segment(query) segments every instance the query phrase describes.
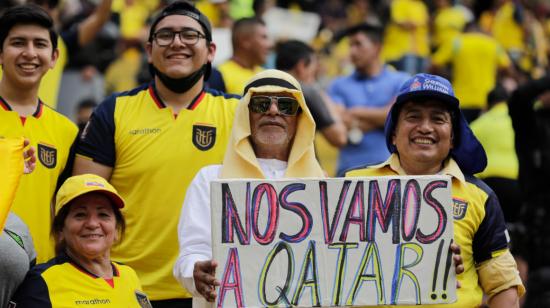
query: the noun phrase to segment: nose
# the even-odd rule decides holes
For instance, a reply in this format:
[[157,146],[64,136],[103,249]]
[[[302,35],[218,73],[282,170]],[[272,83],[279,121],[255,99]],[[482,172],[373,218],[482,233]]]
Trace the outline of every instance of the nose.
[[37,55],[35,46],[34,45],[32,42],[29,42],[23,51],[23,56],[29,58],[33,58]]
[[277,101],[277,98],[272,96],[270,106],[268,110],[268,114],[273,115],[278,115],[279,113]]
[[87,220],[86,219],[85,225],[87,228],[94,229],[98,227],[99,227],[99,217],[96,216],[98,215],[90,215]]
[[433,126],[431,120],[428,118],[423,118],[420,122],[418,126],[418,129],[422,132],[429,132],[433,131]]

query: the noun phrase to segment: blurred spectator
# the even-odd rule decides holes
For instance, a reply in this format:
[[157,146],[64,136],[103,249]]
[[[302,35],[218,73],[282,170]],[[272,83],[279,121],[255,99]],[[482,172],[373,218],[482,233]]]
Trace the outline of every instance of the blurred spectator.
[[426,6],[422,0],[392,0],[390,8],[390,18],[385,33],[382,57],[396,68],[411,74],[425,71],[427,67],[427,61],[429,54],[429,33],[428,29],[429,19],[428,11]]
[[508,98],[506,91],[501,85],[497,85],[488,95],[489,110],[470,124],[472,130],[485,149],[487,156],[487,166],[483,172],[477,174],[496,194],[499,200],[507,223],[517,221],[520,213],[521,196],[517,179],[518,175],[518,162],[514,144],[514,132],[508,110],[508,106],[506,102]]
[[432,70],[440,73],[445,65],[450,64],[452,71],[452,81],[456,94],[460,101],[460,106],[468,122],[470,122],[479,116],[482,110],[485,110],[487,106],[487,95],[495,86],[498,71],[511,74],[511,63],[506,53],[495,39],[479,31],[478,27],[472,22],[467,25],[464,33],[459,35],[453,41],[448,41],[439,48],[432,57]]
[[76,121],[75,121],[79,129],[79,132],[83,132],[82,131],[90,118],[94,110],[97,106],[97,104],[95,100],[89,98],[81,101],[78,105],[75,111],[75,117]]
[[401,85],[409,76],[402,72],[397,72],[385,65],[380,56],[382,45],[382,31],[380,27],[364,23],[350,28],[346,32],[349,40],[350,48],[350,56],[355,68],[355,72],[348,76],[335,79],[330,86],[328,92],[334,102],[341,106],[342,118],[349,130],[349,143],[341,149],[337,169],[339,174],[348,169],[362,165],[381,162],[388,158],[389,153],[385,146],[385,139],[383,129],[387,113]]
[[451,41],[462,32],[467,23],[473,20],[473,15],[466,7],[459,5],[453,5],[454,0],[436,0],[434,1],[436,9],[433,21],[433,27],[432,46],[434,49],[440,46],[447,41]]
[[111,13],[111,4],[113,0],[105,0],[98,6],[90,4],[83,5],[83,10],[66,23],[61,33],[72,33],[80,38],[82,34],[77,32],[87,23],[88,17],[96,21],[94,32],[89,41],[84,44],[79,43],[69,48],[68,59],[61,81],[59,93],[57,110],[67,116],[72,118],[74,110],[79,102],[83,99],[91,97],[100,102],[105,97],[105,90],[103,74],[108,66],[116,57],[115,49],[120,36],[118,26],[114,22],[109,20]]
[[215,79],[214,74],[209,80],[209,86],[220,91],[232,94],[242,95],[244,86],[249,79],[257,73],[264,69],[260,66],[265,63],[273,44],[269,38],[266,25],[261,19],[254,17],[237,20],[232,28],[232,36],[233,54],[230,59],[218,66],[218,69],[221,74],[222,79]]
[[333,104],[325,93],[315,85],[315,75],[317,67],[317,58],[313,49],[303,42],[294,40],[281,43],[277,45],[276,68],[288,72],[300,82],[301,87],[307,105],[312,115],[316,125],[316,129],[320,131],[330,144],[337,147],[343,147],[347,142],[347,132],[346,128],[337,116],[333,110]]
[[521,207],[521,219],[526,229],[525,243],[529,250],[526,256],[531,272],[550,265],[550,223],[550,207],[550,191],[547,184],[550,176],[550,76],[529,82],[513,92],[509,100],[509,110],[515,132],[515,145],[519,163],[519,181],[523,203]]

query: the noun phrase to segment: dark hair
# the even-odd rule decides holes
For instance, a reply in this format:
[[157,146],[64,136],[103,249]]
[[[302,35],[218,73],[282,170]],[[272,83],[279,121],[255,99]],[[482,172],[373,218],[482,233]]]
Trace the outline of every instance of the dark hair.
[[307,66],[310,62],[314,53],[313,48],[301,41],[295,40],[290,40],[288,41],[279,43],[276,47],[276,57],[275,64],[276,68],[280,70],[287,71],[292,69],[302,60],[304,60]]
[[49,9],[53,9],[57,7],[59,3],[59,0],[31,0],[27,3],[32,3],[43,7],[45,6]]
[[242,35],[248,36],[248,34],[254,26],[260,25],[265,26],[265,22],[259,17],[245,17],[238,20],[234,22],[232,29],[232,43],[234,47],[238,44],[239,37],[244,36]]
[[188,1],[176,1],[165,7],[161,12],[156,15],[151,24],[148,41],[152,42],[155,29],[159,22],[163,19],[168,16],[175,15],[180,15],[187,16],[197,21],[202,27],[206,37],[207,42],[212,42],[212,36],[211,25],[207,17],[198,10],[194,5],[194,4]]
[[[62,232],[65,225],[65,221],[73,204],[75,199],[72,199],[69,204],[62,207],[54,218],[52,224],[51,230],[51,234],[54,238],[55,242],[55,252],[57,256],[65,252],[67,246],[65,241],[59,239],[59,236]],[[124,236],[126,227],[126,223],[123,215],[119,208],[111,202],[111,204],[116,220],[116,228],[119,236],[118,238],[118,242],[121,242]],[[102,193],[100,192],[93,192],[93,191],[89,193]]]
[[78,111],[87,108],[94,108],[98,106],[98,105],[95,100],[91,98],[87,98],[79,102],[76,109]]
[[358,33],[362,33],[366,35],[372,42],[379,44],[383,43],[383,28],[380,26],[368,23],[362,23],[356,25],[349,28],[345,31],[345,36],[349,36],[354,35]]
[[34,4],[26,4],[24,5],[20,5],[7,9],[0,18],[0,52],[3,48],[4,42],[12,28],[17,25],[37,25],[46,29],[49,31],[50,41],[52,45],[52,53],[57,49],[57,34],[53,27],[53,22],[51,18],[45,10],[39,6]]

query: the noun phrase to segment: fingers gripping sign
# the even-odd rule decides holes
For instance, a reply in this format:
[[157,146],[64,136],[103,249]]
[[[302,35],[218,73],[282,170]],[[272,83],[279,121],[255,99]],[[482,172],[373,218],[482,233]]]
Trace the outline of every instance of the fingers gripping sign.
[[193,274],[194,281],[196,290],[209,302],[213,302],[217,296],[215,288],[220,285],[219,281],[215,277],[215,273],[218,263],[212,259],[207,261],[200,261],[195,263]]

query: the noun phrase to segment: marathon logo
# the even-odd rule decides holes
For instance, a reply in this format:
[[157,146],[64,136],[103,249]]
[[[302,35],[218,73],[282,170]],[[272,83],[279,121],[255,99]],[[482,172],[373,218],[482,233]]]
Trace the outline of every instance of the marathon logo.
[[455,220],[461,220],[464,218],[467,211],[468,203],[464,200],[453,198],[453,216]]
[[40,143],[37,144],[39,162],[47,168],[51,169],[55,168],[57,161],[57,150],[55,147],[47,145]]
[[202,151],[206,151],[210,149],[214,146],[216,139],[216,127],[201,125],[193,125],[192,140],[196,148]]
[[99,299],[95,298],[97,299],[83,300],[75,300],[75,305],[102,305],[111,304],[110,299]]

